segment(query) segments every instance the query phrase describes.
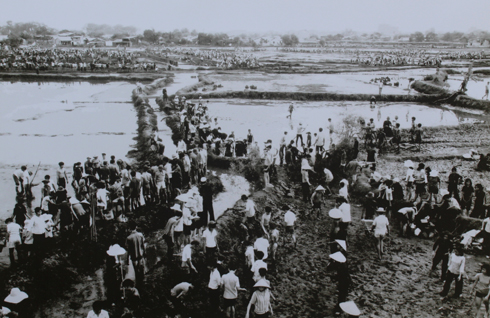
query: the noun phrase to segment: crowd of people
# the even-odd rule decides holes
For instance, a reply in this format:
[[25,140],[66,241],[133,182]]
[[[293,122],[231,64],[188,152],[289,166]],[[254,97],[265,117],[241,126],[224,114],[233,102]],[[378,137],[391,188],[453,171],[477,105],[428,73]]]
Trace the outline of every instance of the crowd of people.
[[[445,281],[441,294],[446,300],[452,283],[456,281],[455,298],[462,294],[465,260],[460,238],[450,236],[456,226],[456,216],[463,215],[485,220],[479,236],[483,237],[483,250],[490,256],[490,218],[488,214],[487,190],[460,175],[455,166],[448,176],[446,190],[439,172],[432,170],[424,163],[405,162],[406,175],[380,175],[375,148],[382,150],[386,143],[400,143],[401,137],[399,118],[384,120],[382,128],[376,129],[373,118],[366,123],[360,119],[342,147],[334,145],[335,135],[339,133],[331,119],[327,119],[325,132],[322,127],[312,134],[300,123],[295,127],[296,135],[290,136],[285,132],[276,148],[270,139],[260,149],[250,129],[246,139],[238,140],[233,133],[222,133],[217,118],[210,117],[208,103],[200,99],[192,104],[183,97],[176,96],[172,102],[178,118],[179,134],[176,152],[163,157],[160,164],[152,165],[148,162],[133,167],[120,159],[94,156],[73,164],[73,172],[67,173],[64,162],[60,162],[53,181],[49,175],[44,176],[38,206],[32,192],[37,171],[33,173],[23,166],[13,172],[17,202],[12,217],[7,219],[8,247],[12,266],[20,261],[39,260],[45,255],[53,237],[64,234],[88,232],[95,238],[97,219],[106,222],[128,222],[126,214],[145,205],[167,206],[171,212],[162,233],[167,247],[167,265],[180,267],[186,279],[168,291],[172,305],[168,312],[174,315],[186,315],[186,297],[202,284],[204,263],[210,314],[220,315],[222,302],[226,316],[234,318],[239,291],[251,293],[245,317],[253,310],[256,317],[268,317],[273,314],[274,287],[267,278],[269,268],[274,265],[279,252],[296,248],[298,241],[295,229],[304,218],[321,219],[328,199],[335,207],[329,210],[329,249],[331,262],[327,267],[337,284],[338,296],[334,311],[356,316],[360,314],[356,304],[348,299],[351,285],[348,249],[350,239],[352,190],[363,184],[370,189],[362,199],[363,211],[361,218],[368,233],[376,240],[377,254],[381,260],[386,252],[384,240],[390,233],[390,226],[398,227],[402,235],[437,238],[434,248],[433,271],[442,262],[441,278]],[[213,192],[208,183],[207,159],[210,152],[217,156],[240,157],[258,154],[265,188],[274,187],[272,179],[279,167],[284,167],[291,179],[299,182],[303,200],[308,212],[302,215],[289,206],[257,208],[253,196],[243,195],[241,199],[240,247],[242,263],[224,257],[219,248],[220,235],[213,209]],[[107,253],[118,263],[124,263],[134,268],[134,278],[124,284],[127,273],[120,275],[109,295],[110,302],[116,302],[121,293],[120,286],[124,289],[124,295],[132,295],[134,300],[124,303],[130,309],[137,303],[145,274],[145,238],[138,230],[135,221],[128,221],[130,232],[124,248],[112,245]],[[475,279],[477,303],[485,302],[488,307],[488,280],[490,268],[484,264],[482,272]],[[410,140],[420,144],[423,132],[413,117]],[[102,305],[97,301],[88,317],[103,317]],[[359,158],[359,141],[365,138],[366,160]],[[281,223],[272,222],[272,214],[280,215]],[[291,120],[295,109],[292,104],[288,109]],[[70,184],[75,195],[71,198],[67,189]]]
[[8,71],[11,70],[53,70],[70,69],[80,71],[113,70],[129,69],[134,70],[152,70],[156,69],[156,63],[138,62],[141,53],[117,49],[111,50],[93,48],[87,49],[81,49],[35,48],[16,48],[0,46],[0,70]]
[[236,48],[233,50],[207,49],[207,50],[202,49],[175,47],[173,48],[169,47],[156,52],[160,56],[168,58],[173,55],[177,55],[179,57],[179,61],[195,63],[199,65],[208,66],[215,65],[218,67],[227,69],[244,68],[256,68],[261,66],[257,58],[253,53],[253,51],[247,50],[240,48]]

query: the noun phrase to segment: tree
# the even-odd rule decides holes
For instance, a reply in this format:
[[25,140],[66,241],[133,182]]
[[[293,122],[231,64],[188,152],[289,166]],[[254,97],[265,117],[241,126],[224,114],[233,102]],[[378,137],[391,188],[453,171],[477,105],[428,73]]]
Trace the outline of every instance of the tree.
[[22,44],[23,40],[18,36],[11,34],[8,36],[8,40],[7,43],[12,47],[17,47]]
[[319,42],[319,43],[322,47],[325,46],[326,43],[324,39],[321,39]]
[[157,42],[159,38],[159,34],[153,30],[147,29],[148,30],[144,30],[143,35],[144,40],[150,43],[155,43]]
[[438,42],[439,40],[437,34],[436,34],[433,32],[428,32],[425,37],[425,41],[428,42]]
[[297,45],[299,42],[299,40],[297,36],[293,34],[291,36],[291,40],[293,45]]
[[292,44],[291,38],[290,35],[282,35],[281,38],[283,45],[287,46],[291,46]]
[[212,35],[210,34],[203,33],[199,33],[198,36],[197,40],[199,45],[210,45],[212,41]]
[[295,45],[299,43],[299,40],[296,35],[293,34],[291,35],[286,34],[286,35],[281,36],[281,39],[284,45],[287,46],[291,46]]
[[416,32],[412,34],[411,33],[409,40],[411,42],[423,42],[425,38],[424,34],[421,32]]

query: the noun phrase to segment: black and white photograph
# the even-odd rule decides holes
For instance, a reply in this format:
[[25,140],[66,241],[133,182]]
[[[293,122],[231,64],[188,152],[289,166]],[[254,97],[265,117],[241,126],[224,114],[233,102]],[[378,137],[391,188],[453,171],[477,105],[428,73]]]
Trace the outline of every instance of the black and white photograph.
[[414,318],[450,317],[490,318],[490,3],[484,0],[372,1],[294,0],[207,1],[107,0],[1,0],[0,13],[0,317],[37,318]]

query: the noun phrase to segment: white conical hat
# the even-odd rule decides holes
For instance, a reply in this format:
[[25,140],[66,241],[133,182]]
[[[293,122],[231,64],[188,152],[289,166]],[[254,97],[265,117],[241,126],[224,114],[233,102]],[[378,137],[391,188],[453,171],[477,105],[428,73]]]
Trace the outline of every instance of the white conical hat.
[[336,242],[345,250],[343,251],[347,251],[346,245],[346,241],[345,240],[341,240],[337,239],[334,241]]
[[4,299],[5,302],[13,304],[17,304],[19,303],[28,297],[27,293],[23,292],[18,288],[12,288],[9,295]]
[[107,253],[110,256],[117,256],[124,255],[126,252],[127,251],[123,248],[118,245],[120,244],[114,244],[116,245],[111,245]]
[[170,208],[175,211],[182,212],[180,205],[176,203],[177,204],[175,204]]
[[346,262],[346,258],[340,251],[333,254],[330,254],[329,257],[334,260],[340,263],[344,263]]
[[264,279],[260,279],[253,287],[261,287],[270,288],[270,284]]
[[314,190],[317,191],[323,191],[326,189],[320,185]]
[[339,209],[331,209],[329,212],[329,216],[334,219],[338,219],[342,218],[343,214],[342,213]]
[[346,313],[349,315],[354,316],[360,316],[361,313],[356,304],[352,301],[346,301],[348,302],[343,302],[339,304],[340,308]]

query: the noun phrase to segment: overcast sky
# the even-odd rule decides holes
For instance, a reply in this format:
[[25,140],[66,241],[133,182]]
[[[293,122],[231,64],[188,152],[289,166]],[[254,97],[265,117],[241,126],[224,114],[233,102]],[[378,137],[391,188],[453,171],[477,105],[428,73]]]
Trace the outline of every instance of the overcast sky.
[[474,28],[490,31],[490,0],[356,0],[232,0],[72,0],[0,0],[0,24],[4,25],[7,21],[20,22],[40,22],[57,29],[81,29],[88,23],[133,25],[141,32],[146,29],[153,28],[158,31],[166,31],[183,28],[194,29],[203,32],[222,32],[240,30],[251,32],[316,30],[334,32],[350,29],[361,32],[370,32],[377,31],[380,24],[388,24],[398,28],[402,32],[424,31],[434,28],[436,32],[459,31],[466,32]]

